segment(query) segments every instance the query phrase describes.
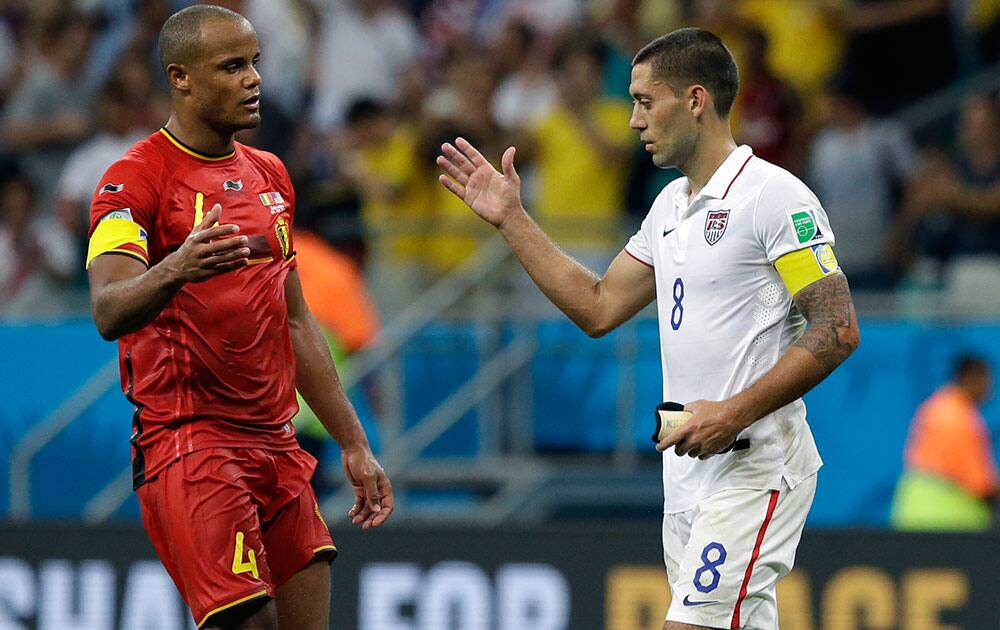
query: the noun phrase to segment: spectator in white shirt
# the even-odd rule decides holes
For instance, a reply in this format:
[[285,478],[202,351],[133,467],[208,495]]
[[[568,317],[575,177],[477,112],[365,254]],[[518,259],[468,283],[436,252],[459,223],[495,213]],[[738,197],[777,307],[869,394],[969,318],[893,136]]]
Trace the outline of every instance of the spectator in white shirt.
[[0,184],[0,317],[36,316],[61,314],[72,308],[67,291],[67,285],[75,270],[83,264],[82,256],[68,233],[59,222],[37,211],[34,188],[27,177],[15,176]]
[[837,255],[842,267],[849,274],[853,288],[874,290],[891,288],[895,276],[889,262],[888,244],[899,190],[915,179],[922,166],[919,154],[907,130],[895,121],[873,118],[866,110],[850,78],[842,75],[832,82],[827,98],[829,119],[812,143],[809,155],[808,180],[819,198],[823,199],[832,225],[838,236]]
[[130,147],[153,131],[144,124],[145,103],[136,101],[119,79],[112,79],[102,89],[98,100],[97,117],[99,126],[98,133],[74,150],[68,159],[58,181],[55,208],[57,217],[81,244],[86,243],[90,202],[103,174],[109,166],[123,156]]
[[416,62],[420,49],[420,38],[412,17],[398,9],[392,0],[330,0],[323,5],[319,38],[316,54],[316,75],[310,120],[313,127],[322,131],[332,131],[342,126],[347,109],[352,102],[362,96],[371,97],[384,102],[395,103],[401,74]]

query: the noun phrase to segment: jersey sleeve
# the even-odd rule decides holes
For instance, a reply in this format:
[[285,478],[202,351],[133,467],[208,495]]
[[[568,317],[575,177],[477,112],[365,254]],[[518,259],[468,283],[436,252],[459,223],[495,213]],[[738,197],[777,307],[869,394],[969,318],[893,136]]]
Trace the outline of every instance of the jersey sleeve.
[[650,246],[651,241],[650,236],[650,230],[652,211],[650,211],[644,219],[640,227],[637,231],[629,240],[624,248],[625,252],[640,262],[653,268],[654,263]]
[[789,174],[783,173],[772,178],[764,184],[755,209],[754,220],[755,232],[769,262],[773,264],[793,297],[803,288],[822,278],[840,271],[833,249],[834,236],[826,213],[816,197],[801,181]]
[[150,263],[148,248],[149,235],[152,227],[157,201],[156,191],[150,180],[150,166],[135,156],[129,156],[115,163],[105,172],[92,198],[90,214],[89,243],[86,264],[88,268],[95,257],[106,254],[124,255],[137,259],[148,267]]
[[834,245],[834,236],[826,213],[816,197],[800,180],[784,172],[767,181],[762,188],[755,210],[754,221],[757,237],[763,246],[769,262],[773,263],[784,255],[794,251],[822,244]]

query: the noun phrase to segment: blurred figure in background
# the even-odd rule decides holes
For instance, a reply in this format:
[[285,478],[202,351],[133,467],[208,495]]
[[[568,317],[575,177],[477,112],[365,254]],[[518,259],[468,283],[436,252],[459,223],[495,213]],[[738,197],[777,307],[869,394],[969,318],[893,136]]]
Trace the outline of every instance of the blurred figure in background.
[[973,0],[963,3],[966,12],[964,16],[964,26],[974,39],[976,50],[976,65],[984,67],[997,63],[1000,59],[1000,3],[995,0]]
[[0,9],[0,94],[5,98],[10,87],[19,77],[23,57],[23,53],[18,44],[16,33],[5,10]]
[[364,263],[367,277],[381,300],[378,310],[395,316],[426,287],[427,254],[426,238],[431,226],[429,198],[431,185],[428,169],[419,158],[419,137],[413,128],[400,122],[396,114],[387,106],[367,97],[352,102],[346,114],[347,126],[342,138],[334,144],[335,159],[341,174],[347,184],[357,191],[361,202],[360,215],[368,248]]
[[803,100],[805,118],[811,122],[816,115],[811,106],[822,94],[825,87],[840,65],[845,50],[845,35],[843,29],[845,0],[693,0],[694,11],[697,22],[715,26],[723,35],[723,40],[733,45],[742,71],[747,60],[742,49],[741,34],[749,30],[763,32],[768,42],[766,63],[778,77],[788,81]]
[[[841,3],[846,9],[842,15],[848,38],[843,67],[856,77],[859,96],[869,111],[880,116],[891,114],[904,106],[945,87],[955,76],[958,64],[949,0],[848,0]],[[913,72],[904,72],[903,68],[919,69]]]
[[500,28],[510,20],[522,21],[544,37],[555,37],[576,27],[583,17],[583,3],[578,0],[547,0],[543,2],[536,0],[482,0],[483,8],[481,21],[485,26],[483,35],[492,40],[490,28]]
[[[494,60],[481,52],[470,42],[458,39],[451,47],[444,62],[443,83],[429,95],[424,108],[424,136],[422,145],[421,164],[429,164],[441,143],[450,137],[461,136],[475,139],[483,145],[493,147],[500,141],[500,131],[491,116],[490,105],[496,86],[495,74],[497,70]],[[426,233],[425,258],[432,279],[459,267],[475,253],[477,243],[488,235],[479,221],[470,215],[464,205],[438,185],[430,188],[430,208],[433,218]]]
[[604,84],[604,93],[610,96],[627,100],[628,88],[631,77],[631,59],[648,39],[643,35],[641,26],[642,16],[641,0],[599,0],[595,2],[589,2],[589,14],[590,26],[605,45]]
[[621,239],[616,223],[624,217],[626,170],[629,150],[635,140],[628,124],[631,113],[629,105],[620,99],[602,95],[603,74],[605,50],[600,42],[593,40],[572,41],[558,53],[555,68],[559,91],[556,107],[532,130],[532,142],[525,147],[528,154],[533,155],[538,174],[538,189],[535,205],[538,221],[557,243],[569,249],[576,258],[588,266],[605,268],[610,258],[609,253]]
[[895,272],[886,253],[896,210],[897,190],[910,186],[921,171],[921,162],[916,147],[905,128],[897,122],[871,117],[861,99],[855,78],[843,73],[830,83],[827,99],[827,122],[814,139],[809,152],[808,180],[824,203],[833,227],[842,244],[837,251],[841,265],[850,274],[852,288],[856,290],[888,290],[895,284]]
[[68,159],[58,182],[55,205],[56,215],[71,233],[81,249],[86,242],[89,223],[89,204],[102,176],[109,166],[123,156],[128,149],[155,129],[146,126],[147,104],[135,101],[123,82],[113,78],[103,88],[98,98],[97,109],[98,131],[95,135],[75,149]]
[[156,38],[160,27],[171,11],[171,0],[88,0],[87,2],[65,3],[85,7],[96,27],[86,63],[86,81],[89,88],[95,92],[126,62],[139,64],[158,90],[166,92],[167,84],[161,77],[156,52]]
[[744,59],[741,69],[741,88],[736,105],[736,112],[739,117],[739,142],[751,146],[755,154],[764,159],[794,172],[798,172],[802,155],[800,120],[802,112],[799,99],[793,87],[774,73],[768,59],[768,38],[763,31],[751,28],[744,33]]
[[316,55],[316,72],[310,122],[314,128],[329,132],[342,125],[348,108],[352,102],[363,96],[373,96],[381,101],[393,103],[398,95],[398,86],[401,75],[411,71],[419,56],[421,41],[412,17],[398,9],[394,0],[330,0],[322,4]]
[[0,140],[4,151],[18,154],[21,167],[34,184],[39,196],[39,207],[48,208],[54,196],[54,185],[72,148],[86,138],[90,130],[90,95],[84,88],[82,71],[86,63],[91,35],[91,24],[83,14],[62,10],[44,19],[37,34],[39,55],[26,62],[23,79],[14,89],[0,116]]
[[69,232],[50,216],[38,212],[33,184],[27,177],[15,176],[0,184],[0,317],[61,314],[73,307],[64,288],[77,270],[81,253]]
[[546,54],[537,46],[537,35],[528,25],[521,22],[511,22],[503,30],[497,49],[498,63],[502,78],[493,94],[490,107],[493,120],[498,127],[506,131],[533,126],[552,109],[558,96],[556,85],[548,69]]
[[138,49],[129,49],[118,61],[108,81],[119,81],[134,111],[129,116],[139,117],[135,123],[147,129],[156,129],[169,117],[170,107],[169,95],[159,82],[158,75],[154,76]]
[[979,94],[966,99],[961,109],[959,120],[958,145],[951,156],[932,155],[925,174],[915,182],[898,232],[903,238],[915,231],[915,236],[897,249],[904,264],[909,263],[905,253],[920,250],[931,259],[945,264],[944,282],[951,303],[965,309],[1000,308],[1000,297],[995,289],[1000,272],[1000,109],[994,96]]
[[898,484],[892,508],[891,521],[895,528],[908,530],[938,530],[971,531],[988,529],[993,519],[998,489],[998,472],[988,428],[979,410],[992,396],[993,374],[989,365],[981,357],[968,355],[958,359],[951,381],[937,390],[917,411],[910,429],[905,452],[905,470]]

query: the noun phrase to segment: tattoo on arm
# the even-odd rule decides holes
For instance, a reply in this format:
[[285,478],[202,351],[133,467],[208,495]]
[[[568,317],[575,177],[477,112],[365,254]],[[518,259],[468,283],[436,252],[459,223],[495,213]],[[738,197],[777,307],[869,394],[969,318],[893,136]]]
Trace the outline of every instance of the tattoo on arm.
[[793,344],[810,352],[827,373],[831,372],[852,353],[860,341],[856,316],[846,277],[841,273],[837,273],[814,283],[802,289],[794,298],[796,304],[807,320],[809,327],[803,336]]

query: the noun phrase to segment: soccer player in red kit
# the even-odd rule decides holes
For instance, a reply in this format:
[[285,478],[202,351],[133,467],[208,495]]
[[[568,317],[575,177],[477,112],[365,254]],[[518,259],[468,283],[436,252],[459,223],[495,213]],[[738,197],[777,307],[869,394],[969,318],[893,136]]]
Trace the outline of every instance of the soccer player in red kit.
[[293,230],[295,195],[285,167],[274,155],[234,142],[234,132],[258,126],[261,78],[255,69],[260,55],[255,30],[243,16],[219,7],[195,5],[170,16],[160,32],[160,58],[172,90],[172,114],[164,127],[136,145],[107,171],[93,197],[88,258],[93,316],[103,338],[118,339],[122,387],[133,405],[133,479],[147,533],[200,628],[327,629],[329,624],[330,562],[337,552],[309,484],[317,462],[299,448],[291,420],[297,410],[295,388],[299,389],[342,448],[344,468],[357,497],[349,516],[366,529],[382,524],[394,509],[391,487],[340,384],[321,331],[303,299],[296,269]]

